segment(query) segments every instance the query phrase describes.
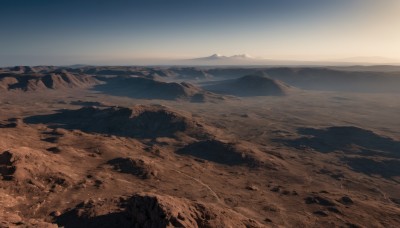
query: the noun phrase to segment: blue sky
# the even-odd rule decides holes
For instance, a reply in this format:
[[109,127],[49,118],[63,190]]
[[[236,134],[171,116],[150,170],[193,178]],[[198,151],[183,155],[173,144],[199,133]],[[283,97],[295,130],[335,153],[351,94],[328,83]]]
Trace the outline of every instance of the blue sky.
[[378,56],[393,59],[400,59],[400,33],[397,28],[399,23],[400,1],[392,0],[223,0],[103,0],[0,0],[0,65],[21,65],[90,63],[107,64],[132,64],[161,59],[188,58],[218,53],[228,55],[246,53],[253,56],[272,59],[319,60],[339,59],[360,56]]

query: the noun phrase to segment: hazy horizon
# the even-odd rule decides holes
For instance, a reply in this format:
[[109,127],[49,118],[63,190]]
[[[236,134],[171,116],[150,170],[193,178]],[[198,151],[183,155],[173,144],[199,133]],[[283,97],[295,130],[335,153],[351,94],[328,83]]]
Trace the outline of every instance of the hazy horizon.
[[0,10],[0,24],[4,32],[0,39],[0,66],[27,65],[68,65],[72,64],[119,65],[167,64],[172,60],[187,59],[203,57],[218,53],[228,56],[240,54],[247,54],[259,59],[302,61],[333,62],[337,61],[350,62],[367,62],[373,64],[394,64],[400,62],[400,32],[394,26],[400,23],[400,1],[392,0],[375,1],[371,0],[350,0],[328,1],[306,0],[293,1],[285,0],[267,0],[229,1],[225,0],[189,2],[181,0],[162,1],[158,0],[142,1],[129,1],[125,0],[113,1],[95,0],[85,1],[58,1],[40,0],[36,1],[2,0]]

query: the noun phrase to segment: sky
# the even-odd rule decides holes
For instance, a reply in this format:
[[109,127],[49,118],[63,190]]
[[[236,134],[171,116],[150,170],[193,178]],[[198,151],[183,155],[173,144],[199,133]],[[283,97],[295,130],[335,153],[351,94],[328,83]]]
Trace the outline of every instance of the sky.
[[151,63],[168,59],[182,59],[206,56],[216,53],[225,55],[246,54],[259,58],[273,59],[322,61],[351,59],[355,57],[386,60],[400,63],[400,0],[394,0],[111,0],[0,0],[0,66],[23,65],[111,64],[131,65]]

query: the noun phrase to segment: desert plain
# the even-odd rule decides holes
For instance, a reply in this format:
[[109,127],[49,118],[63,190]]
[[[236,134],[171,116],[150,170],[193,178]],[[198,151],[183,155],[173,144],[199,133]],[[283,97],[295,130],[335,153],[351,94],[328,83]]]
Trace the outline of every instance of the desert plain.
[[13,67],[0,69],[0,227],[263,227],[400,227],[400,68],[386,66],[368,67],[165,67],[70,66],[66,67],[39,66],[35,67]]

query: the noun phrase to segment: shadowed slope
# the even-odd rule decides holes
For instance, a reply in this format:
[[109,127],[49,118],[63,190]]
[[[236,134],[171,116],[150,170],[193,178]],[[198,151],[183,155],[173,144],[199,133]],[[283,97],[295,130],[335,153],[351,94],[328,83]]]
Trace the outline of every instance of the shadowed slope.
[[265,77],[256,75],[249,75],[236,79],[219,82],[209,85],[205,87],[206,89],[214,92],[246,97],[249,96],[281,96],[286,95],[290,91],[291,87],[279,81]]
[[90,200],[79,204],[74,208],[58,217],[57,221],[58,225],[63,226],[67,228],[72,227],[141,227],[145,228],[164,227],[240,227],[255,228],[262,227],[261,224],[238,213],[229,208],[220,205],[209,203],[205,203],[167,195],[158,195],[150,193],[143,193],[134,195],[124,202],[109,202],[115,204],[120,203],[121,208],[115,208],[112,212],[102,203],[95,202]]
[[122,136],[143,138],[168,137],[172,137],[179,132],[185,132],[191,134],[203,134],[203,129],[201,124],[199,124],[187,117],[161,107],[149,106],[136,106],[132,108],[115,107],[103,109],[92,107],[86,107],[76,110],[64,110],[55,114],[28,117],[24,121],[31,124],[49,124],[53,127],[60,127],[68,129],[77,129],[85,132],[89,132]]
[[342,126],[338,127],[330,127],[325,129],[303,128],[299,129],[298,133],[306,136],[292,140],[278,140],[286,143],[287,145],[299,148],[306,146],[323,153],[327,153],[337,151],[343,151],[350,152],[357,148],[360,154],[368,155],[378,155],[388,157],[400,158],[400,142],[387,137],[381,136],[371,131],[360,128],[349,126]]
[[102,83],[92,76],[84,75],[77,75],[69,73],[70,72],[61,71],[44,75],[40,74],[27,74],[23,75],[9,74],[0,75],[0,89],[9,90],[35,91],[38,91],[46,89],[55,89],[78,88],[85,88]]
[[209,161],[222,164],[231,165],[247,165],[253,167],[257,167],[260,163],[257,159],[249,155],[247,150],[235,144],[231,143],[225,143],[220,141],[214,140],[206,140],[204,141],[195,142],[184,147],[178,150],[177,153],[183,155],[188,155],[192,156]]
[[379,175],[385,178],[389,178],[396,177],[400,176],[400,160],[396,159],[376,159],[360,157],[346,157],[341,159],[355,171],[363,173],[369,175]]
[[203,102],[210,99],[222,99],[222,97],[212,93],[205,91],[200,88],[185,82],[179,83],[173,82],[167,83],[169,82],[158,81],[150,78],[138,77],[115,77],[106,79],[106,84],[96,86],[94,90],[102,92],[111,95],[133,97],[133,98],[150,99],[176,100],[178,99],[189,100],[193,102]]
[[341,156],[341,160],[345,162],[350,167],[355,171],[370,175],[379,175],[385,178],[400,176],[400,142],[387,137],[381,136],[371,131],[360,128],[348,126],[343,127],[332,127],[324,129],[302,128],[297,131],[304,136],[296,139],[275,140],[278,142],[282,142],[288,146],[294,147],[299,149],[310,148],[321,153],[344,152]]

